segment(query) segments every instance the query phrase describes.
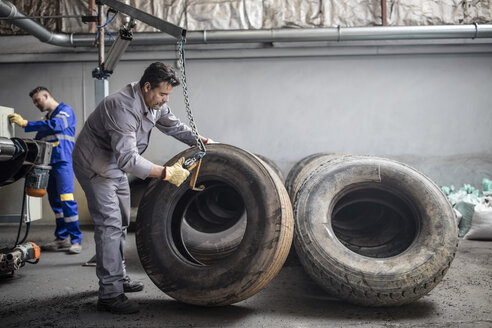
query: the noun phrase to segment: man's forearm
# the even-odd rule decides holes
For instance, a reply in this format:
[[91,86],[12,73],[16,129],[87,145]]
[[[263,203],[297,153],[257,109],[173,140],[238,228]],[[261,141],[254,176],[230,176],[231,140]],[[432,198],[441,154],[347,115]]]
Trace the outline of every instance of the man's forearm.
[[159,178],[163,177],[164,169],[166,169],[162,166],[156,165],[154,165],[151,170],[148,176],[148,177],[155,178]]

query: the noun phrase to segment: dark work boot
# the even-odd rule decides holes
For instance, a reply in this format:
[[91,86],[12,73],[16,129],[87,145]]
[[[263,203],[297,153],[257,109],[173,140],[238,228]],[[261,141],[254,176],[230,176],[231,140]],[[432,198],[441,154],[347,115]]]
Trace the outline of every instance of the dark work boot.
[[115,298],[103,299],[99,298],[97,304],[97,311],[106,311],[117,314],[129,314],[139,312],[139,308],[137,303],[128,299],[125,294],[121,294]]
[[123,281],[123,285],[124,291],[125,293],[138,292],[143,290],[144,286],[144,285],[142,282],[138,281],[134,281],[129,278],[129,276],[126,276]]
[[70,238],[63,239],[57,238],[54,241],[41,245],[41,250],[46,251],[66,251],[70,248],[71,244],[70,242]]

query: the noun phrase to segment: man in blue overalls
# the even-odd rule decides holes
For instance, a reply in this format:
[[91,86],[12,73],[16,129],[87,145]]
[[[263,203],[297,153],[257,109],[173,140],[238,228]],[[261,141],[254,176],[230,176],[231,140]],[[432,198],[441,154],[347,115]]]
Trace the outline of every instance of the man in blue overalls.
[[37,87],[29,93],[35,106],[42,112],[48,112],[43,120],[29,122],[17,114],[9,114],[10,123],[14,123],[24,128],[25,132],[38,131],[34,139],[52,143],[51,167],[47,189],[49,201],[56,218],[55,240],[40,247],[46,251],[67,251],[71,254],[77,254],[81,252],[81,246],[82,234],[79,227],[77,204],[73,196],[74,184],[74,175],[72,165],[72,152],[75,141],[75,134],[76,120],[73,109],[68,105],[56,101],[46,87]]

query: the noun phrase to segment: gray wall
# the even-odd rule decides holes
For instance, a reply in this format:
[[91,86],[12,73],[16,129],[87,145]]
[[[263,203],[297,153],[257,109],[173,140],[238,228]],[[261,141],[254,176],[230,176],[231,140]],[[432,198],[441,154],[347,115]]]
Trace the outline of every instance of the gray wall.
[[[381,46],[365,45],[362,51],[347,51],[340,47],[340,52],[321,54],[319,48],[291,47],[286,49],[243,51],[239,46],[234,55],[206,56],[200,48],[189,51],[187,65],[188,81],[192,107],[200,133],[217,141],[232,144],[269,158],[278,164],[285,174],[301,158],[316,152],[342,152],[354,154],[367,154],[396,159],[415,167],[442,185],[470,183],[480,188],[482,177],[492,178],[492,52],[489,44],[478,51],[436,51],[441,45],[422,45],[419,51],[391,51],[382,55]],[[76,110],[79,132],[85,119],[94,108],[94,83],[90,73],[98,61],[96,53],[84,53],[82,58],[71,63],[72,54],[57,54],[36,59],[22,58],[23,63],[10,60],[0,63],[0,105],[12,107],[28,120],[38,120],[40,115],[28,96],[29,90],[38,85],[46,85],[58,100],[68,103]],[[150,54],[141,49],[132,53],[120,63],[109,82],[110,94],[130,81],[138,80],[145,67],[151,62],[158,59],[174,64],[172,52]],[[155,130],[145,157],[161,164],[186,147]],[[181,86],[173,91],[170,104],[176,114],[186,122]],[[82,193],[78,190],[75,195],[81,204],[83,221],[88,220]],[[52,63],[50,57],[65,59]],[[18,129],[17,136],[27,136]]]

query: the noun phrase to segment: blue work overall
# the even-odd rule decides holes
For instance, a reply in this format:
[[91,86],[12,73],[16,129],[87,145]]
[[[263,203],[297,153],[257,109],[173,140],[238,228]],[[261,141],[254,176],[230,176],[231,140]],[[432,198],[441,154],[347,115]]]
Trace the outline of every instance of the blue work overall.
[[56,222],[55,236],[61,239],[65,239],[70,236],[72,243],[81,243],[82,235],[79,226],[77,203],[73,196],[74,186],[74,175],[72,165],[72,152],[75,141],[75,135],[76,119],[72,108],[61,102],[51,114],[47,114],[43,120],[37,121],[29,121],[25,128],[25,132],[38,131],[34,139],[52,143],[52,154],[50,163],[51,167],[47,190],[50,205],[55,214]]

